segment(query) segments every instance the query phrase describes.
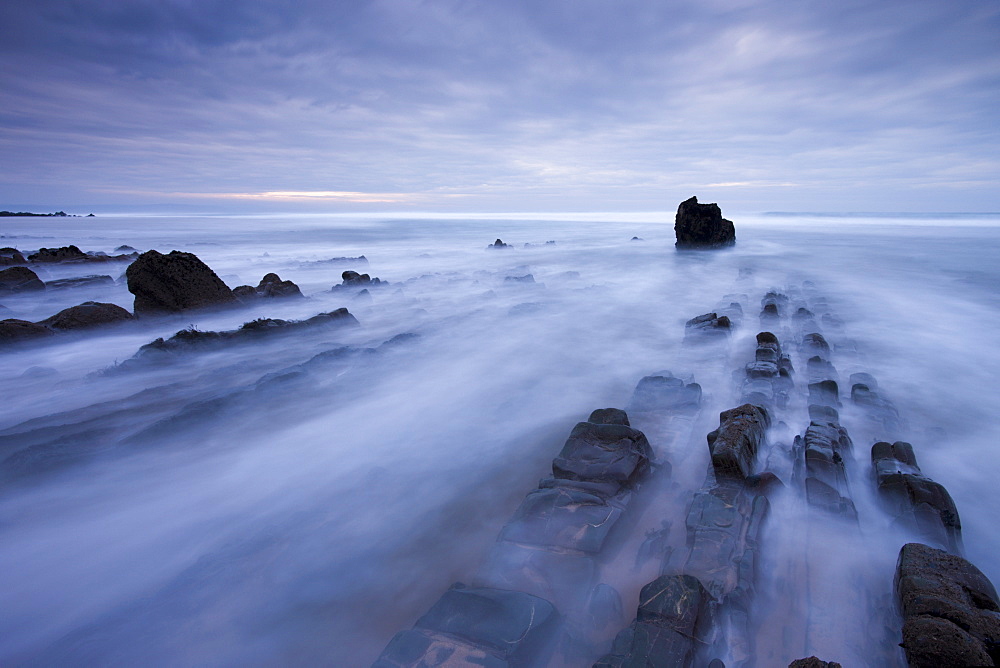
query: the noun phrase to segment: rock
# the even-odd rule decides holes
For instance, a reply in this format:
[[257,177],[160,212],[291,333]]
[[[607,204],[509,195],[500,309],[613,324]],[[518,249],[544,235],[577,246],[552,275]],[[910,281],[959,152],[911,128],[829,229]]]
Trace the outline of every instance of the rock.
[[894,443],[878,442],[872,446],[871,456],[880,498],[897,521],[922,535],[928,540],[955,553],[960,553],[962,549],[961,523],[957,508],[946,488],[922,474],[915,458],[912,447],[909,443],[898,441]]
[[28,260],[32,262],[47,263],[74,261],[87,261],[90,257],[73,244],[68,246],[57,248],[41,248],[35,253],[28,256]]
[[16,319],[5,319],[0,322],[0,344],[12,343],[41,338],[53,335],[53,331],[43,325],[22,320]]
[[506,284],[507,283],[527,283],[534,284],[535,282],[534,278],[532,274],[527,274],[522,276],[506,276],[504,280]]
[[372,279],[369,274],[360,274],[356,271],[348,270],[342,273],[343,284],[333,286],[332,290],[335,291],[339,289],[354,287],[369,287],[379,285],[388,285],[388,282],[382,281],[378,278]]
[[115,248],[115,252],[137,252],[137,249],[132,247],[128,245],[120,245],[119,247]]
[[0,266],[21,265],[26,264],[26,260],[21,252],[15,248],[7,247],[0,249]]
[[57,330],[67,330],[84,329],[129,321],[134,319],[133,315],[123,308],[114,304],[89,301],[76,306],[65,309],[54,315],[37,323]]
[[529,594],[486,587],[466,587],[456,583],[416,623],[413,629],[397,633],[374,663],[372,668],[428,668],[432,666],[471,665],[498,668],[533,665],[549,644],[558,624],[558,614],[552,604],[543,599]]
[[90,275],[81,277],[53,280],[45,283],[46,289],[58,289],[82,287],[92,287],[102,285],[114,285],[114,279],[109,275]]
[[26,267],[19,266],[15,266],[0,271],[0,293],[24,292],[41,290],[45,290],[45,285],[32,270]]
[[559,454],[553,461],[553,473],[556,478],[585,482],[599,482],[614,483],[613,487],[630,486],[647,470],[653,454],[644,433],[623,424],[597,424],[590,422],[581,422],[576,425]]
[[189,309],[231,304],[236,301],[236,296],[212,270],[193,254],[174,250],[165,256],[152,249],[139,256],[126,270],[128,290],[135,295],[134,308],[136,315],[157,314],[183,311]]
[[494,243],[487,246],[487,249],[494,249],[508,248],[512,247],[503,242],[498,237]]
[[243,301],[259,298],[288,297],[299,297],[303,296],[298,286],[293,282],[289,280],[282,281],[276,273],[268,273],[262,279],[256,288],[245,285],[234,288],[233,293],[237,298]]
[[672,668],[691,665],[700,647],[705,644],[711,633],[714,600],[698,579],[690,575],[664,575],[642,587],[635,622],[616,636],[610,654],[598,660],[594,668],[628,667],[661,668]]
[[893,587],[903,615],[902,644],[911,668],[971,665],[981,666],[996,665],[1000,659],[1000,601],[992,584],[981,571],[965,559],[919,543],[908,543],[900,550]]
[[746,404],[720,413],[720,426],[707,436],[714,471],[719,478],[733,477],[744,479],[751,474],[758,449],[763,441],[765,431],[770,425],[769,415],[764,408],[750,404]]
[[634,241],[643,241],[645,240],[637,236],[634,236],[629,240]]
[[788,668],[842,668],[841,664],[836,662],[828,662],[824,661],[814,656],[796,660],[789,664]]
[[732,332],[732,323],[729,317],[725,315],[719,315],[715,312],[711,312],[693,318],[685,323],[685,331],[684,338],[685,342],[701,341],[724,338]]
[[706,204],[699,204],[695,196],[679,204],[675,220],[676,247],[682,249],[706,249],[730,246],[735,245],[735,229],[732,222],[723,218],[719,207],[716,203]]
[[643,377],[639,382],[628,405],[627,410],[631,412],[663,411],[670,410],[682,410],[695,411],[700,405],[703,390],[698,383],[685,383],[682,379],[674,377],[669,371],[661,374]]

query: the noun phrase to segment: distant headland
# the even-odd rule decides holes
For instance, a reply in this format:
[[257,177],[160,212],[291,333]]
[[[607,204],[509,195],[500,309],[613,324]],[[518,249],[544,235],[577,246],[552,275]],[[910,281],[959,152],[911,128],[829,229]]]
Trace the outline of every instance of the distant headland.
[[[0,217],[82,217],[77,214],[68,214],[63,211],[59,211],[52,213],[15,212],[4,210],[6,211],[0,211]],[[92,213],[85,217],[95,217]]]

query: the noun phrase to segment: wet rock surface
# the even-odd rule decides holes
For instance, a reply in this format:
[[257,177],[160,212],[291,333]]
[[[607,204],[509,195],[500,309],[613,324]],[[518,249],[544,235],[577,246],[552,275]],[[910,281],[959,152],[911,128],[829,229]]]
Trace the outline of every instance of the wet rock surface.
[[207,307],[228,305],[237,300],[232,291],[209,267],[193,254],[174,250],[165,255],[151,249],[141,255],[126,269],[128,290],[135,295],[134,310],[136,315],[154,315]]
[[45,285],[33,271],[27,267],[15,266],[0,271],[0,294],[5,293],[12,293],[39,291],[45,289]]
[[676,248],[681,249],[710,249],[735,245],[735,229],[732,221],[723,218],[718,204],[700,204],[695,196],[679,204],[675,219]]
[[114,304],[89,301],[63,310],[56,314],[37,323],[50,328],[60,330],[72,330],[87,329],[130,321],[134,319],[133,315],[123,308]]
[[765,432],[770,425],[770,419],[766,410],[761,407],[750,404],[745,404],[736,408],[725,411],[720,414],[720,427],[707,436],[714,471],[717,479],[734,477],[743,480],[752,473],[755,460]]
[[898,441],[894,443],[879,442],[872,445],[871,458],[879,493],[888,510],[897,521],[918,532],[931,542],[957,554],[962,553],[961,521],[955,504],[946,488],[920,473],[911,444]]
[[46,326],[31,322],[17,319],[5,319],[0,321],[0,343],[18,343],[51,336],[54,332]]
[[798,659],[789,664],[788,668],[842,668],[841,663],[823,661],[817,657],[813,656],[808,658]]
[[264,276],[256,287],[247,285],[239,286],[233,289],[233,294],[242,301],[253,300],[260,298],[303,297],[300,288],[290,280],[283,280],[275,273],[269,273]]
[[378,278],[372,278],[368,273],[362,274],[352,270],[347,270],[342,273],[342,283],[338,285],[333,286],[332,291],[349,288],[367,288],[380,285],[388,285],[388,282],[382,281]]
[[46,289],[66,289],[87,287],[106,286],[114,285],[114,279],[109,275],[91,275],[79,277],[53,280],[45,283]]
[[945,666],[992,666],[1000,662],[1000,602],[992,584],[973,564],[958,556],[918,543],[908,543],[900,550],[894,583],[895,591],[903,616],[902,643],[910,668],[927,668]]

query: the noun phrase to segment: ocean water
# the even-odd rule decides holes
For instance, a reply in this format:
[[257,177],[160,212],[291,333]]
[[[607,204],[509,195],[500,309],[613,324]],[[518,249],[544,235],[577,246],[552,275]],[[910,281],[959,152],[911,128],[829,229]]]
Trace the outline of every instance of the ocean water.
[[[598,407],[625,407],[639,378],[663,370],[693,377],[705,390],[704,408],[690,439],[664,456],[695,463],[675,468],[679,487],[697,490],[709,458],[703,436],[740,397],[736,374],[752,356],[760,298],[771,288],[794,294],[809,280],[844,325],[828,335],[841,379],[858,370],[872,373],[903,419],[897,439],[911,441],[923,472],[949,489],[961,514],[966,557],[1000,584],[1000,506],[997,407],[1000,403],[1000,217],[735,216],[738,245],[723,251],[678,253],[673,248],[672,216],[658,215],[535,216],[242,216],[5,219],[0,224],[0,244],[25,250],[74,244],[84,250],[111,252],[116,246],[194,252],[230,285],[252,284],[271,271],[300,285],[305,299],[263,300],[236,310],[190,313],[0,353],[3,394],[0,417],[0,665],[370,665],[395,632],[410,627],[452,582],[473,580],[503,524],[548,470],[572,426]],[[182,329],[227,330],[258,317],[300,319],[344,306],[361,326],[307,330],[246,345],[186,355],[170,364],[105,373],[151,341]],[[889,525],[866,490],[870,442],[846,408],[843,422],[855,439],[853,469],[862,545],[851,565],[877,593],[889,593],[896,553],[910,535]],[[685,320],[714,309],[729,294],[743,301],[746,318],[724,355],[706,355],[683,344]],[[113,286],[3,297],[4,317],[39,320],[87,299],[132,306],[123,281]],[[762,550],[802,531],[809,517],[780,510],[772,515]],[[389,281],[359,299],[353,291],[330,291],[347,268]],[[124,263],[47,267],[43,280],[98,273],[122,276]],[[626,625],[645,577],[620,574]],[[806,639],[800,655],[840,661],[823,638]],[[793,412],[773,440],[804,432],[809,419]],[[849,615],[850,597],[809,604]],[[287,374],[325,352],[304,376]],[[369,264],[325,261],[364,255]],[[759,591],[775,576],[765,563]],[[497,237],[512,247],[486,250]]]

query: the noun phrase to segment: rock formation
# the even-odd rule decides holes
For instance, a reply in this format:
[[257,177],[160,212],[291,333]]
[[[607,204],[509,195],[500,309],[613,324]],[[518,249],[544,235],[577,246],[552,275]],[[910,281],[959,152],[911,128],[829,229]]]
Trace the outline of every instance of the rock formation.
[[53,280],[45,283],[46,289],[61,289],[82,287],[105,286],[114,285],[114,279],[109,275],[91,275],[79,277]]
[[39,324],[17,319],[5,319],[0,322],[0,344],[5,343],[16,343],[49,336],[53,334],[52,330],[44,326]]
[[678,205],[675,221],[676,249],[707,249],[731,246],[735,244],[735,229],[732,222],[723,218],[718,203],[700,204],[695,196]]
[[965,559],[919,543],[910,543],[903,546],[899,554],[894,582],[895,592],[903,615],[902,644],[911,668],[937,668],[943,666],[992,666],[1000,662],[1000,601],[992,584],[979,569]]
[[248,285],[239,286],[233,289],[234,296],[241,300],[251,300],[259,298],[288,297],[303,297],[301,291],[295,283],[289,280],[282,281],[276,273],[267,273],[255,288]]
[[128,290],[135,295],[134,310],[136,315],[158,314],[183,311],[187,309],[226,305],[237,300],[233,293],[217,275],[195,255],[175,250],[166,255],[153,250],[141,254],[126,270]]
[[45,290],[45,285],[31,269],[21,266],[14,266],[0,271],[0,293],[26,292],[30,291]]
[[58,330],[70,330],[85,329],[129,321],[134,319],[133,315],[123,308],[114,304],[89,301],[76,306],[65,309],[37,324]]

